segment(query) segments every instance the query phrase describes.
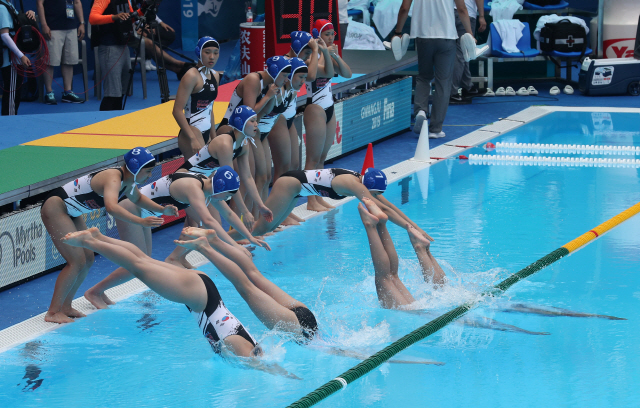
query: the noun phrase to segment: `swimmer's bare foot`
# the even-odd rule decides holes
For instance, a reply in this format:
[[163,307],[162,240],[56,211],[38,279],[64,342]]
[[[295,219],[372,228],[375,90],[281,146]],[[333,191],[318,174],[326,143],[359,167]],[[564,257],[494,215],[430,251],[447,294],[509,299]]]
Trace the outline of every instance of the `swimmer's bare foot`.
[[94,239],[92,232],[93,227],[92,229],[68,233],[60,240],[69,245],[79,247],[85,247],[88,241]]
[[307,210],[311,211],[320,212],[328,211],[329,209],[326,207],[317,202],[316,197],[312,196],[309,196],[308,199],[307,206]]
[[94,290],[94,288],[90,288],[84,293],[84,297],[97,309],[108,309],[108,304],[104,300],[102,296],[105,293],[101,293]]
[[48,322],[56,323],[60,324],[67,323],[71,323],[75,321],[62,312],[53,313],[49,312],[48,311],[45,315],[45,321]]
[[368,211],[367,210],[362,204],[363,203],[359,203],[358,206],[358,210],[360,214],[362,221],[365,226],[375,227],[378,223],[379,220]]
[[198,251],[199,249],[203,249],[209,247],[210,247],[209,243],[206,237],[202,236],[192,240],[174,240],[175,244],[185,248]]
[[368,211],[374,216],[382,223],[386,222],[388,220],[388,216],[378,207],[374,201],[366,197],[365,196],[362,200]]
[[238,244],[241,245],[249,245],[250,243],[250,241],[246,239],[241,240],[235,242]]
[[103,292],[101,296],[102,300],[108,305],[114,305],[117,303],[113,301],[106,295],[107,294]]
[[322,198],[321,197],[317,197],[317,200],[319,204],[329,209],[334,209],[335,207],[328,203]]
[[291,218],[296,221],[300,223],[305,222],[305,220],[303,218],[299,217],[292,212],[291,212],[288,217],[289,218]]
[[[214,229],[205,229],[193,227],[187,227],[182,230],[182,234],[193,240],[200,237],[205,237],[211,245],[212,244],[220,240],[216,233]],[[249,242],[247,239],[247,245]]]
[[71,318],[80,318],[85,317],[87,316],[83,313],[77,310],[72,307],[67,307],[69,308],[64,308],[60,311],[63,313],[67,316]]
[[290,216],[289,216],[280,224],[284,226],[300,225],[300,222],[299,222]]
[[423,235],[414,228],[414,227],[407,223],[406,227],[411,242],[414,248],[415,249],[419,247],[423,248],[428,250],[430,246],[430,241]]

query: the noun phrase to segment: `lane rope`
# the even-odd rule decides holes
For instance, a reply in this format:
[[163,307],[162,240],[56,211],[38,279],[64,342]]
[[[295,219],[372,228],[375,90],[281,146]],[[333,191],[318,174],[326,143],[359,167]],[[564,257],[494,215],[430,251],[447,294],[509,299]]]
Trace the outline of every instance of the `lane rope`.
[[[470,301],[440,316],[401,338],[339,376],[321,386],[287,407],[288,408],[307,408],[312,406],[338,391],[345,388],[351,383],[373,370],[401,351],[435,333],[460,317],[477,305],[478,301]],[[497,296],[501,294],[514,284],[528,277],[568,255],[587,245],[640,212],[640,203],[638,203],[585,233],[510,276],[498,284],[482,293],[480,298],[487,296]]]

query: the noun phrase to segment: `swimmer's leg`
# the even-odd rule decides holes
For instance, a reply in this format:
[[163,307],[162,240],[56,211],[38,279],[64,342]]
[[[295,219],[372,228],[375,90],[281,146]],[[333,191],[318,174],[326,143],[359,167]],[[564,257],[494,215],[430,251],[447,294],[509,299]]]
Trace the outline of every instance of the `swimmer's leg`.
[[[300,336],[301,328],[296,316],[292,311],[279,304],[271,297],[256,287],[235,263],[213,249],[209,244],[208,239],[204,237],[200,237],[195,240],[187,241],[176,241],[176,244],[198,251],[211,261],[214,265],[233,285],[257,317],[267,328],[272,329],[279,323],[284,323],[283,328]],[[214,233],[210,229],[209,234]],[[229,248],[230,251],[236,248]],[[209,236],[209,241],[213,238]]]
[[266,140],[268,141],[273,158],[274,169],[273,176],[273,183],[284,173],[292,169],[291,164],[291,157],[292,149],[290,137],[286,121],[283,115],[280,115],[270,132]]
[[257,236],[261,236],[268,232],[272,231],[280,225],[293,209],[296,203],[296,196],[301,192],[301,185],[299,181],[292,177],[281,177],[274,185],[268,198],[265,204],[273,213],[273,219],[271,223],[267,222],[262,216],[258,218],[251,235]]
[[104,236],[96,227],[88,230],[69,234],[63,239],[64,243],[76,247],[82,247],[99,253],[133,274],[154,291],[163,297],[173,302],[185,304],[195,311],[200,312],[205,308],[207,301],[207,292],[201,278],[194,272],[186,271],[182,268],[159,261],[153,260],[132,244]]
[[375,271],[375,281],[377,294],[382,307],[391,309],[401,305],[409,304],[402,293],[398,289],[393,280],[391,273],[391,262],[377,230],[378,219],[368,212],[360,202],[358,208],[369,241],[370,249]]
[[[330,121],[326,125],[325,131],[326,133],[322,154],[318,163],[317,169],[323,169],[329,151],[334,141],[336,133],[336,117],[335,112]],[[318,197],[318,203],[330,209],[334,209],[335,207],[326,202],[322,197]]]
[[93,253],[84,249],[70,247],[61,243],[61,238],[70,232],[75,232],[83,228],[84,224],[79,216],[80,222],[75,222],[68,216],[64,202],[60,197],[51,197],[45,201],[41,208],[41,214],[44,225],[52,239],[54,245],[61,255],[67,262],[57,278],[50,306],[45,316],[45,322],[63,323],[74,322],[62,310],[63,304],[75,286],[77,280],[82,273],[84,276],[94,261]]
[[407,224],[407,229],[409,237],[417,256],[422,269],[423,276],[426,282],[432,282],[433,284],[444,285],[446,282],[446,275],[431,253],[430,252],[430,241],[409,224]]
[[576,317],[591,318],[601,318],[611,320],[626,320],[628,319],[606,315],[584,313],[553,307],[543,308],[529,305],[519,304],[513,304],[502,311],[507,312],[514,312],[536,314],[555,317],[556,316]]
[[[266,184],[268,192],[267,168],[266,155],[264,149],[265,144],[268,148],[268,143],[266,139],[261,142],[258,137],[256,140],[256,146],[250,145],[253,152],[255,171],[254,181],[259,195],[260,195],[263,202],[266,200],[266,196],[263,197],[263,192]],[[253,208],[248,206],[252,213],[255,219],[259,218],[260,214],[258,210],[258,206],[254,204]],[[271,163],[269,161],[268,166],[270,167]]]
[[377,227],[378,234],[385,250],[389,258],[390,264],[390,275],[393,282],[397,289],[403,296],[407,304],[415,302],[415,300],[404,284],[400,280],[398,276],[399,261],[397,253],[391,237],[386,226],[389,217],[376,205],[374,201],[364,196],[363,202],[369,212],[379,220]]
[[[104,291],[124,283],[134,278],[132,274],[122,267],[119,267],[106,277],[84,293],[85,298],[98,309],[105,309],[111,304],[115,304],[106,295]],[[120,238],[132,244],[146,255],[150,255],[152,247],[151,232],[151,228],[145,228],[139,225],[116,219],[116,224]],[[141,215],[140,209],[128,199],[124,199],[119,205],[138,217]]]
[[238,265],[245,274],[254,285],[274,299],[278,303],[288,309],[290,309],[301,306],[306,307],[307,306],[293,298],[272,282],[265,277],[257,268],[251,259],[248,258],[231,246],[219,239],[216,234],[212,234],[207,230],[195,228],[184,229],[183,234],[190,239],[194,239],[203,236],[207,239],[211,247]]
[[[192,148],[190,139],[184,131],[180,130],[178,136],[178,146],[186,161],[198,152]],[[190,126],[190,130],[195,137],[198,143],[201,149],[205,144],[201,131],[197,127]]]

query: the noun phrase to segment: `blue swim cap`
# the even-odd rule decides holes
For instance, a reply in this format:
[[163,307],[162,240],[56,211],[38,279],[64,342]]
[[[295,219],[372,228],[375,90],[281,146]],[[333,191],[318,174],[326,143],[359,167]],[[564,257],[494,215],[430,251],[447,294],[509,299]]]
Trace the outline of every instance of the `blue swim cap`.
[[309,42],[312,38],[311,34],[307,32],[303,31],[295,31],[291,33],[291,48],[297,56],[301,51]]
[[238,190],[240,186],[240,179],[238,173],[229,166],[221,166],[217,170],[212,177],[212,182],[213,194],[217,194],[227,192],[234,192]]
[[380,170],[373,168],[368,168],[363,176],[362,182],[365,187],[370,191],[380,192],[384,192],[387,187],[387,178],[385,174]]
[[229,119],[229,125],[234,128],[246,134],[244,130],[247,122],[252,118],[257,116],[256,112],[251,108],[245,105],[241,105],[236,108],[232,114]]
[[278,75],[284,70],[288,68],[291,68],[291,64],[289,60],[281,56],[276,56],[268,58],[266,62],[267,70],[268,74],[275,80]]
[[219,43],[214,38],[209,36],[206,36],[199,39],[197,44],[195,48],[195,54],[199,61],[202,61],[202,50],[205,48],[213,46],[217,48],[219,48]]
[[291,74],[290,72],[289,77],[291,80],[296,73],[299,70],[305,69],[302,72],[308,72],[308,69],[306,65],[302,59],[295,57],[289,60],[291,67]]
[[134,176],[134,181],[135,178],[142,168],[155,161],[153,154],[147,149],[143,147],[136,147],[128,152],[124,155],[124,159],[126,167]]

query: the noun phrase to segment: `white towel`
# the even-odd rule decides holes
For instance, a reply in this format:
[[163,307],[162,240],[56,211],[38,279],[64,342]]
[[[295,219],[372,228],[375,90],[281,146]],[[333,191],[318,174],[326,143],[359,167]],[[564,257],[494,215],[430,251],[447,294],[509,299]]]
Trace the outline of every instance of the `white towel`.
[[370,26],[370,19],[369,6],[370,0],[349,0],[347,8],[349,10],[355,9],[353,10],[358,10],[362,11],[363,15],[363,19],[362,23]]
[[[375,5],[375,10],[372,19],[376,27],[382,38],[386,38],[396,26],[397,22],[397,18],[402,1],[403,0],[379,0]],[[409,17],[412,17],[413,1],[409,13]]]
[[522,32],[523,28],[525,27],[523,23],[518,20],[513,19],[511,20],[501,20],[493,23],[502,41],[502,46],[505,51],[509,53],[519,53],[520,51],[517,47],[517,43],[523,35]]
[[493,18],[494,22],[501,20],[508,20],[513,19],[513,15],[518,11],[523,9],[522,5],[524,2],[524,0],[494,0],[488,4],[491,8],[490,14]]
[[567,19],[573,23],[581,25],[585,28],[587,35],[589,32],[589,28],[583,19],[578,17],[566,16],[550,15],[542,16],[538,21],[533,36],[538,42],[540,39],[540,32],[546,23],[555,23],[562,20]]

